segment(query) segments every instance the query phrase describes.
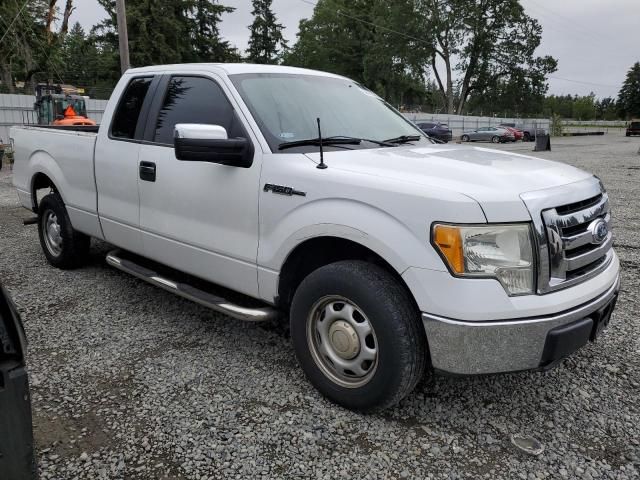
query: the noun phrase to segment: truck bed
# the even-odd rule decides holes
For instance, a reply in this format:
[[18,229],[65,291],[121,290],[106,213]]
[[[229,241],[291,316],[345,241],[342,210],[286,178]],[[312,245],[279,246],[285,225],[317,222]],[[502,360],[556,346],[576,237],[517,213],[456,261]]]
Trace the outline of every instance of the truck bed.
[[35,179],[43,175],[55,180],[56,186],[62,197],[74,226],[83,232],[85,223],[94,224],[93,218],[97,218],[95,177],[94,176],[94,150],[97,133],[92,125],[90,130],[78,126],[60,128],[25,126],[11,127],[10,137],[15,149],[14,182],[21,202],[25,208],[35,209],[33,190]]

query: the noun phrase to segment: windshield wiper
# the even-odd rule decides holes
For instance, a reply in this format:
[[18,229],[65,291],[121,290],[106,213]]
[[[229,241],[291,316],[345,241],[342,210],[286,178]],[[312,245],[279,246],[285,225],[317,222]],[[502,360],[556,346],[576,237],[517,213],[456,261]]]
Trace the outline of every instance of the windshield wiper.
[[281,150],[303,146],[320,146],[320,142],[321,140],[323,145],[357,145],[361,143],[361,139],[347,137],[325,138],[323,137],[322,139],[318,138],[313,138],[294,141],[286,142],[282,143],[278,145],[278,149]]
[[388,141],[372,140],[374,139],[363,138],[344,136],[333,136],[329,137],[323,137],[323,143],[325,140],[340,139],[358,140],[361,142],[367,142],[375,144],[381,146],[389,147],[393,147],[398,146],[395,144]]
[[[333,136],[329,137],[322,137],[322,141],[323,145],[358,145],[362,142],[366,142],[373,143],[380,146],[391,147],[397,146],[396,144],[388,141],[382,141],[364,138],[345,136]],[[279,144],[278,149],[282,150],[295,147],[312,145],[313,146],[320,145],[320,138],[311,138],[313,139],[308,139],[286,142]]]
[[385,143],[400,144],[418,141],[422,138],[420,135],[400,135],[402,136],[395,137],[390,139],[384,140]]

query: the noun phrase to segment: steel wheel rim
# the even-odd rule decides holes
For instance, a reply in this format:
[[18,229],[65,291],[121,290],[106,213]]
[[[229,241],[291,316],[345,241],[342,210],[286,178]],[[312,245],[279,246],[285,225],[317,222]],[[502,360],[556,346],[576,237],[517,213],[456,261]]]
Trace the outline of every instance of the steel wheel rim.
[[307,321],[307,341],[310,352],[314,361],[326,377],[336,384],[346,388],[358,388],[368,383],[376,372],[378,361],[378,343],[372,324],[361,308],[351,301],[341,296],[333,295],[321,298],[312,306]]
[[54,256],[58,256],[61,254],[63,241],[61,234],[61,229],[56,213],[48,209],[43,216],[42,224],[43,232],[44,242],[49,252]]

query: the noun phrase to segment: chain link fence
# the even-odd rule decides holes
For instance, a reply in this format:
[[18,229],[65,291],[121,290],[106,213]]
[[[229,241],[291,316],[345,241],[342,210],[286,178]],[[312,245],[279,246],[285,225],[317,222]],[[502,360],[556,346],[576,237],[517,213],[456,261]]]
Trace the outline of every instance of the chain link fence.
[[451,128],[454,139],[459,138],[464,132],[484,127],[494,127],[504,124],[515,127],[530,133],[532,139],[538,130],[544,130],[545,133],[549,133],[551,121],[548,119],[540,119],[513,117],[479,116],[468,116],[449,114],[438,114],[419,112],[412,112],[410,113],[404,113],[404,116],[415,123],[426,122],[432,122],[447,125],[450,130]]

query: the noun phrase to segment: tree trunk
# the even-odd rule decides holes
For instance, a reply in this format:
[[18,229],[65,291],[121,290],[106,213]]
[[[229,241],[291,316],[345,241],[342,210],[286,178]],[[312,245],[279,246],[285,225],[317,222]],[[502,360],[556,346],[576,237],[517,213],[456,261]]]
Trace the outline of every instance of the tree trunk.
[[46,31],[47,41],[49,45],[51,44],[53,39],[52,34],[51,27],[53,23],[55,16],[55,11],[57,0],[49,0],[49,5],[47,14],[46,19],[45,29]]
[[11,64],[4,61],[4,59],[0,59],[0,75],[0,79],[2,80],[2,84],[8,89],[9,93],[14,93],[15,89],[13,83]]
[[447,78],[447,113],[452,114],[454,113],[454,102],[453,81],[450,61],[450,57],[447,52],[444,58],[445,62]]
[[61,35],[65,35],[67,33],[68,29],[68,25],[70,16],[75,9],[72,4],[72,0],[67,0],[63,16],[63,21],[61,26],[60,33]]

